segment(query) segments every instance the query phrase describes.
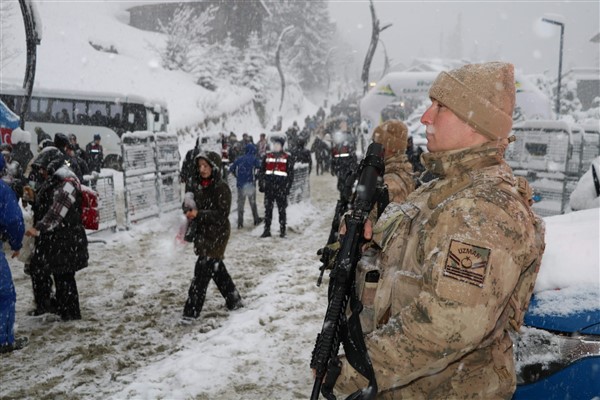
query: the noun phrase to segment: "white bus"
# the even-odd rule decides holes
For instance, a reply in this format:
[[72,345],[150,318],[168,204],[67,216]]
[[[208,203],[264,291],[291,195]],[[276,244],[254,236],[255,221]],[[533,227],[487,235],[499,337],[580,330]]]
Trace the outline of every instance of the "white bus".
[[[122,161],[120,145],[120,138],[123,133],[136,131],[167,132],[168,112],[165,102],[145,99],[139,96],[108,93],[72,91],[34,88],[28,112],[26,116],[24,129],[32,134],[31,149],[35,155],[38,151],[38,142],[43,131],[53,139],[55,133],[60,132],[69,135],[74,133],[81,148],[85,150],[85,146],[92,141],[95,134],[100,134],[104,153],[104,167],[122,170]],[[0,99],[18,115],[25,93],[20,87],[8,88],[4,84],[0,92]]]

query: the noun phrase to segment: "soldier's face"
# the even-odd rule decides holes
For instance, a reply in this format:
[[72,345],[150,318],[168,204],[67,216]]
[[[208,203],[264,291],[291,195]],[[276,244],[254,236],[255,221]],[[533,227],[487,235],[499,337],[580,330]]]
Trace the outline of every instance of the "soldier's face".
[[426,126],[427,149],[431,152],[437,152],[461,149],[473,146],[485,142],[484,138],[465,122],[460,119],[448,108],[436,100],[432,100],[432,104],[425,112],[421,118],[421,123]]

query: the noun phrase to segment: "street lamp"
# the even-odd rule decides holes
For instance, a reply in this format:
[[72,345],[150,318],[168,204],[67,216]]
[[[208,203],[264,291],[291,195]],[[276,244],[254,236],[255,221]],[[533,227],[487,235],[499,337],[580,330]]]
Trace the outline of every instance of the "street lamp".
[[558,82],[556,102],[556,109],[557,119],[559,118],[560,112],[560,95],[561,83],[562,67],[563,47],[564,27],[564,23],[553,19],[547,18],[542,18],[542,21],[556,25],[560,26],[561,30],[560,39],[559,62],[558,71]]

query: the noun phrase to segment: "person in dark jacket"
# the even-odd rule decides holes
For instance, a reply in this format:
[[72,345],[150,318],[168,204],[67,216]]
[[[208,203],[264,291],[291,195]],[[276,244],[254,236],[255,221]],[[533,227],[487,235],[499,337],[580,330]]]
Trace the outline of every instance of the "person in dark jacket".
[[263,159],[259,175],[259,190],[264,193],[265,217],[265,222],[264,231],[260,238],[271,237],[270,229],[273,212],[273,207],[276,202],[279,213],[280,233],[280,237],[286,237],[286,209],[288,204],[287,197],[289,195],[294,177],[294,171],[293,158],[282,149],[285,142],[284,137],[278,136],[272,137],[272,151],[269,151]]
[[261,164],[256,156],[257,150],[255,144],[247,143],[245,149],[245,155],[236,159],[234,163],[229,167],[229,171],[233,173],[236,178],[236,184],[238,195],[237,203],[238,219],[238,229],[243,227],[243,217],[244,213],[245,199],[248,198],[253,216],[255,226],[259,224],[261,220],[258,215],[256,200],[255,171],[259,169]]
[[211,279],[215,282],[220,292],[226,301],[226,306],[230,311],[243,306],[240,295],[223,262],[224,256],[230,233],[229,215],[231,204],[231,192],[227,184],[221,177],[221,158],[216,152],[201,152],[196,156],[197,174],[192,200],[186,195],[187,200],[184,204],[184,211],[188,219],[195,224],[194,250],[198,257],[195,267],[194,276],[188,292],[188,298],[184,306],[182,322],[186,323],[198,318],[202,309],[208,285]]
[[[21,349],[26,345],[28,341],[26,337],[15,338],[14,332],[15,312],[16,294],[10,269],[5,257],[4,251],[0,250],[0,353],[6,353]],[[22,213],[20,209],[14,192],[6,183],[0,180],[0,236],[3,240],[7,240],[11,248],[13,258],[17,256],[22,246],[22,241],[24,230],[24,223]],[[0,152],[0,169],[4,169],[4,158]]]
[[100,144],[101,140],[100,134],[95,134],[93,141],[86,145],[86,160],[88,164],[88,168],[92,171],[101,172],[101,168],[103,167],[104,158],[102,145]]
[[201,150],[200,141],[200,137],[198,137],[195,144],[194,148],[187,151],[183,160],[180,175],[180,182],[184,184],[186,193],[193,191],[193,179],[196,174],[196,170],[197,170],[195,157],[199,154]]
[[[83,182],[83,177],[86,172],[87,174],[87,166],[83,169],[78,158],[74,156],[70,140],[65,134],[59,132],[55,133],[54,140],[54,146],[59,149],[65,158],[65,163],[78,178],[79,182]],[[84,169],[86,170],[84,173]]]
[[304,138],[300,138],[297,142],[296,148],[292,152],[292,156],[294,160],[294,164],[299,163],[308,164],[309,172],[308,172],[310,176],[312,169],[312,158],[310,150],[305,148],[306,142]]
[[[78,291],[74,274],[88,265],[87,237],[81,220],[82,198],[80,183],[75,175],[65,164],[64,155],[55,147],[46,147],[35,159],[32,166],[40,182],[33,207],[34,225],[25,232],[27,236],[35,237],[35,249],[31,260],[30,269],[36,305],[35,314],[39,315],[45,312],[56,311],[64,321],[81,319]],[[52,303],[52,281],[50,273],[53,278],[56,292],[55,309]]]

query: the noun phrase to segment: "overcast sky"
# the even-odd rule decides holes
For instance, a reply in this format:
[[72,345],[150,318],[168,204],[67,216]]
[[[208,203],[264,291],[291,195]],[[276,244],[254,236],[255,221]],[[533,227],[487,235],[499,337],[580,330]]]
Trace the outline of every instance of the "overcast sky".
[[[375,1],[375,9],[382,26],[388,23],[394,24],[380,34],[381,38],[393,63],[410,64],[415,57],[438,58],[443,56],[448,37],[456,30],[457,22],[461,15],[463,57],[471,60],[484,61],[500,60],[512,62],[525,73],[558,72],[560,26],[540,22],[542,17],[560,18],[565,25],[563,59],[563,73],[574,67],[598,67],[599,44],[590,42],[591,38],[600,32],[600,1],[586,1],[415,1]],[[370,41],[372,26],[368,0],[330,0],[331,16],[345,40],[353,44],[361,66]],[[383,65],[382,47],[378,46],[373,66]]]

